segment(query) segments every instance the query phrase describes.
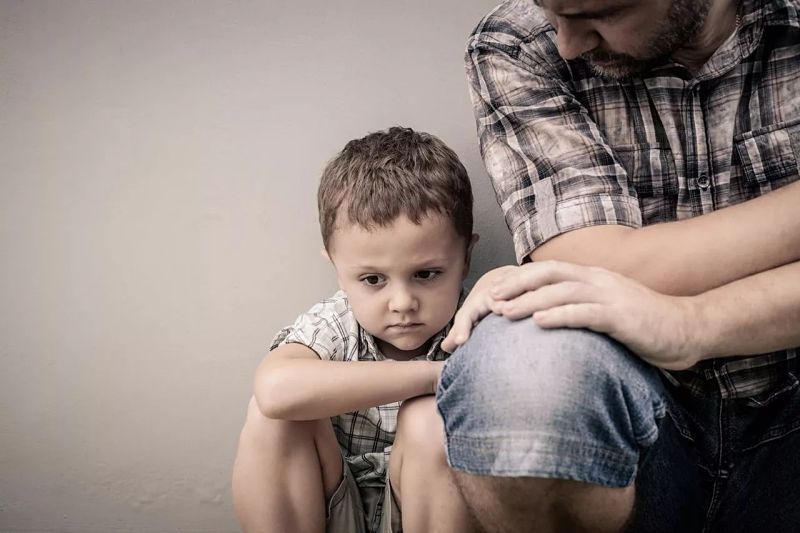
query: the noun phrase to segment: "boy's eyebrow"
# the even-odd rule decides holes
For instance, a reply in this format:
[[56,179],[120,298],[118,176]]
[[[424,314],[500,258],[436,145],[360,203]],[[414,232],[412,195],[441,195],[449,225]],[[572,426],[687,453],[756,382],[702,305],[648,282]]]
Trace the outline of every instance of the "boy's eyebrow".
[[[440,269],[444,268],[447,263],[447,258],[441,257],[433,258],[411,265],[410,270],[415,270],[415,271],[438,268]],[[379,268],[373,265],[367,264],[356,264],[351,267],[354,270],[366,272],[375,272],[379,273],[387,269],[385,268]]]

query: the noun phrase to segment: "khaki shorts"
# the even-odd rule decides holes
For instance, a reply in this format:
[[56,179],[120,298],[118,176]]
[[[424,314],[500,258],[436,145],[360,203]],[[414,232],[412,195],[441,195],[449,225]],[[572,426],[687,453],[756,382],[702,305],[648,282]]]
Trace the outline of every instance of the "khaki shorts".
[[374,530],[380,533],[402,533],[400,509],[392,494],[390,483],[387,475],[385,488],[375,488],[367,487],[360,490],[346,463],[343,459],[343,478],[328,503],[326,529],[326,533],[367,533]]

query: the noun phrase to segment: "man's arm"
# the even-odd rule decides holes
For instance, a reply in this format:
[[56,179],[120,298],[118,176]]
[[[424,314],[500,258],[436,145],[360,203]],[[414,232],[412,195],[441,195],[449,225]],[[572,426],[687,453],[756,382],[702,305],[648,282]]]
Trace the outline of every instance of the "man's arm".
[[635,229],[622,226],[600,226],[585,228],[562,234],[536,248],[530,256],[535,261],[556,260],[601,267],[623,274],[665,294],[680,295],[693,295],[800,259],[800,181],[758,198],[698,217]]
[[[642,228],[642,214],[629,176],[590,113],[574,93],[568,65],[558,58],[536,16],[525,13],[529,35],[504,19],[490,18],[470,40],[465,61],[484,161],[513,237],[519,262],[525,258],[562,260],[585,265],[596,265],[628,275],[661,292],[678,295],[696,294],[738,279],[800,259],[800,185],[793,184],[759,198],[695,218]],[[653,175],[656,184],[676,176]],[[623,105],[623,101],[608,104]]]
[[694,327],[700,353],[706,358],[757,354],[800,346],[800,262],[795,262],[742,279],[704,293],[693,298],[696,309],[697,323]]
[[255,398],[262,413],[269,418],[293,420],[310,420],[326,418],[347,412],[382,405],[416,396],[433,393],[444,363],[428,361],[361,361],[347,362],[320,360],[316,353],[306,346],[295,343],[288,343],[275,348],[262,362],[257,369],[254,386]]

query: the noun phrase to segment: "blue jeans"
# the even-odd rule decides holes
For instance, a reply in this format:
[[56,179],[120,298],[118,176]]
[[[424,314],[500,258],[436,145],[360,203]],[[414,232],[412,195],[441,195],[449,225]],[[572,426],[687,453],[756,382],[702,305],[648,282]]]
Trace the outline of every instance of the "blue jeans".
[[800,391],[797,379],[787,373],[785,385],[767,394],[743,400],[693,396],[662,378],[661,373],[606,336],[583,330],[541,330],[530,319],[515,322],[490,314],[475,329],[469,342],[447,361],[437,394],[438,407],[446,426],[448,460],[455,469],[477,475],[560,478],[620,488],[636,481],[636,501],[630,529],[637,532],[779,532],[800,530],[800,501],[796,487],[800,478],[800,430]]

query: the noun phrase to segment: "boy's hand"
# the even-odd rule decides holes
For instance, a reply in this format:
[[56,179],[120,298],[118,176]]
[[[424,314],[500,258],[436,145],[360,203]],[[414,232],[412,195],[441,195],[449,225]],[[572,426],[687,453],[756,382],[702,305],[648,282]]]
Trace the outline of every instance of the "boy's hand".
[[476,283],[455,316],[452,328],[441,344],[442,349],[451,353],[459,346],[466,342],[474,325],[482,318],[491,312],[495,302],[490,293],[490,289],[500,280],[519,267],[511,265],[493,269],[482,276]]

